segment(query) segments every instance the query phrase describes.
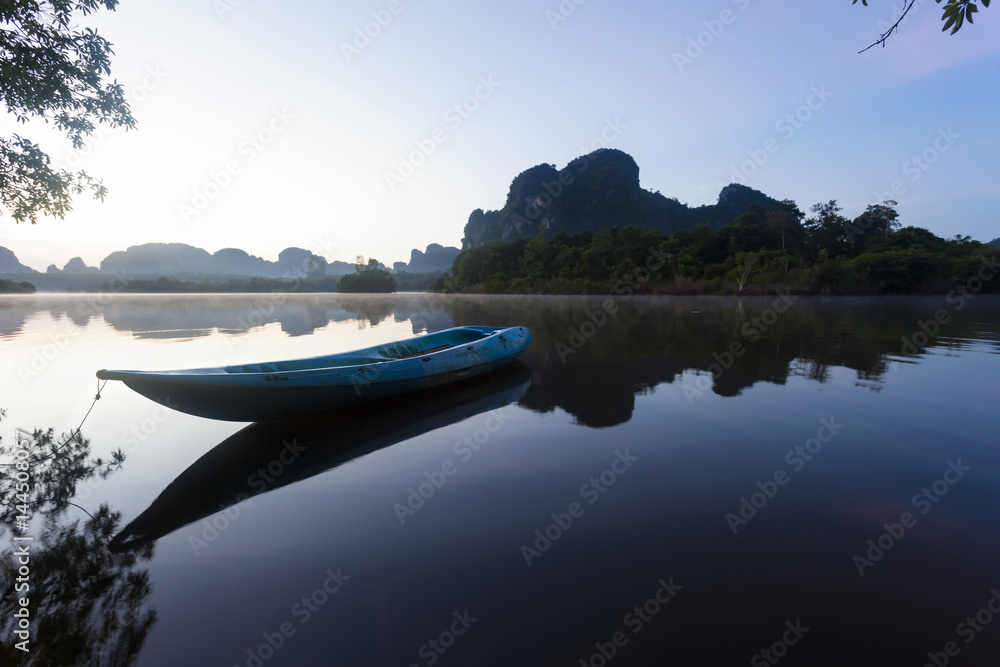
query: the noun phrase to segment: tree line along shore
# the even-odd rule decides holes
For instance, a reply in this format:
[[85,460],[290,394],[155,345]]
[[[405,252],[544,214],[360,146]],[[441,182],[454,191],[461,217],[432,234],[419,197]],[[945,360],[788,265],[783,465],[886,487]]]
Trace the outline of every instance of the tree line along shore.
[[785,200],[769,211],[753,203],[733,223],[713,230],[707,224],[668,233],[631,226],[517,239],[504,242],[490,242],[463,250],[454,261],[451,272],[430,285],[433,292],[549,294],[643,294],[722,295],[762,294],[780,290],[798,294],[845,295],[914,294],[944,294],[970,282],[975,291],[997,292],[1000,288],[996,258],[998,240],[986,245],[966,237],[941,238],[923,228],[900,226],[893,201],[871,205],[853,221],[843,216],[836,200],[814,205],[808,218],[791,201]]

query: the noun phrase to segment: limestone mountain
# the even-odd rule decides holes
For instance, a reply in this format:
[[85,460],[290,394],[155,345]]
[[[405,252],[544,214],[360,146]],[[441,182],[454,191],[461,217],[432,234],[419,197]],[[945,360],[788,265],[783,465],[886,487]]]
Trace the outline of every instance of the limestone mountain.
[[753,202],[771,210],[777,201],[744,185],[732,184],[722,189],[716,204],[694,207],[642,188],[639,183],[639,167],[631,156],[617,149],[601,149],[572,161],[561,170],[550,164],[541,164],[519,174],[511,184],[504,207],[500,210],[474,210],[465,227],[463,249],[487,243],[540,234],[550,238],[561,232],[571,233],[632,225],[644,229],[656,229],[667,233],[705,223],[714,229],[730,223]]
[[[61,268],[54,264],[48,266],[45,273],[51,275],[70,275],[93,274],[137,276],[233,276],[279,278],[314,277],[326,275],[342,275],[355,273],[355,264],[342,261],[329,261],[305,249],[292,247],[280,251],[277,261],[269,261],[237,248],[223,248],[213,254],[201,248],[182,243],[147,243],[129,247],[125,250],[112,252],[96,267],[89,266],[79,257],[72,258]],[[431,243],[425,251],[412,250],[409,264],[401,262],[395,263],[394,270],[415,273],[443,272],[449,268],[460,249]],[[20,263],[12,250],[0,247],[0,274],[39,273]]]
[[46,274],[93,274],[100,273],[99,267],[88,267],[80,257],[74,257],[67,262],[62,269],[53,264],[49,265],[46,270]]
[[88,267],[80,257],[74,257],[67,262],[62,269],[63,273],[80,274],[88,274],[99,273],[100,269],[97,267]]
[[393,271],[405,271],[413,273],[446,271],[450,268],[455,258],[460,252],[459,248],[442,246],[436,243],[432,243],[422,252],[417,249],[412,249],[409,263],[397,262],[393,264]]
[[[302,248],[288,248],[279,253],[278,262],[268,261],[235,248],[222,249],[214,253],[182,243],[147,243],[111,253],[101,263],[100,272],[133,275],[215,274],[272,277],[299,277],[329,274],[327,260]],[[335,261],[335,265],[343,265],[343,272],[353,269],[353,265]]]
[[4,247],[0,247],[0,273],[37,273],[37,271],[21,263],[12,251]]

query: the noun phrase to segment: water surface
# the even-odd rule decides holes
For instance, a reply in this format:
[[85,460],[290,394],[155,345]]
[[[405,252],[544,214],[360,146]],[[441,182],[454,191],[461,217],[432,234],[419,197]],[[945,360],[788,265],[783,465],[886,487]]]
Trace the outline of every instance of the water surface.
[[[177,368],[257,362],[345,351],[464,324],[528,325],[535,341],[520,362],[491,377],[446,391],[363,410],[275,424],[214,422],[166,410],[115,383],[108,383],[83,428],[93,458],[122,449],[125,462],[73,476],[76,506],[41,503],[32,524],[32,654],[10,651],[14,595],[4,587],[3,654],[28,664],[124,663],[131,654],[138,665],[724,665],[728,664],[921,665],[945,655],[955,665],[993,665],[1000,646],[1000,593],[1000,454],[997,447],[1000,298],[857,298],[609,298],[284,295],[41,295],[0,299],[0,367],[5,375],[0,434],[9,450],[20,429],[53,428],[57,440],[76,426],[93,401],[97,368]],[[79,535],[103,505],[120,514],[113,553],[97,533],[79,543],[57,528],[76,524]],[[80,613],[82,598],[97,604]]]

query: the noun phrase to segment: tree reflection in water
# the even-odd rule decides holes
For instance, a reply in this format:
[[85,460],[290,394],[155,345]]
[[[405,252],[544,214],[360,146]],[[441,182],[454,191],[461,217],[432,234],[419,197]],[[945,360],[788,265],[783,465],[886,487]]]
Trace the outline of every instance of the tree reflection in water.
[[[88,484],[93,488],[120,468],[125,456],[118,450],[109,461],[91,456],[90,442],[77,434],[56,439],[53,430],[18,431],[14,444],[0,441],[0,452],[7,463],[17,448],[28,455],[18,460],[27,462],[29,488],[25,499],[14,464],[0,468],[0,539],[6,546],[0,554],[0,583],[5,594],[0,599],[0,664],[52,666],[133,665],[157,614],[145,604],[152,589],[146,564],[154,554],[152,544],[139,551],[114,554],[108,548],[108,540],[119,528],[121,515],[103,502],[92,515],[71,502],[79,485]],[[30,639],[27,652],[18,648],[16,613],[21,596],[29,599]],[[15,591],[19,575],[19,548],[28,545],[28,591]],[[26,501],[31,520],[28,528],[18,522]],[[13,542],[14,537],[31,536],[32,540]],[[75,516],[82,511],[89,516],[85,521]]]

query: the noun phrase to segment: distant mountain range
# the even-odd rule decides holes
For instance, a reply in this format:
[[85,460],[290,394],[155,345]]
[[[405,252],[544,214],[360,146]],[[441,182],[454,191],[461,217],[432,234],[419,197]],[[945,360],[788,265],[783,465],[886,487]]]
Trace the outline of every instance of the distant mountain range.
[[99,267],[88,267],[80,257],[74,257],[66,263],[62,269],[53,264],[49,265],[46,270],[46,274],[58,274],[62,273],[73,274],[96,274],[100,273]]
[[[777,200],[749,187],[733,183],[721,189],[716,204],[692,207],[639,186],[639,167],[630,155],[615,149],[601,149],[572,161],[561,170],[550,164],[542,164],[523,171],[513,179],[502,210],[473,210],[464,228],[463,249],[515,238],[540,235],[550,238],[562,232],[571,233],[628,225],[670,233],[704,223],[714,229],[733,222],[753,203],[771,211]],[[292,247],[282,251],[274,263],[236,248],[225,248],[214,253],[182,243],[148,243],[112,253],[97,267],[89,267],[77,256],[60,268],[50,264],[46,274],[148,276],[153,275],[178,276],[312,277],[353,273],[355,264],[339,261],[331,262],[304,249]],[[391,271],[415,273],[443,272],[450,269],[460,249],[432,243],[424,251],[412,250],[409,262],[394,262]],[[0,246],[0,274],[26,274],[39,272],[22,264],[11,250]],[[989,243],[1000,248],[1000,237]]]
[[504,207],[499,211],[477,209],[471,214],[465,227],[463,249],[488,243],[538,235],[551,237],[561,232],[571,233],[632,225],[644,229],[657,229],[667,233],[705,223],[714,229],[731,223],[751,204],[757,204],[770,211],[777,200],[746,186],[732,183],[721,190],[716,204],[691,207],[672,198],[640,188],[639,168],[631,156],[617,149],[600,149],[572,161],[561,170],[550,164],[537,165],[519,174],[511,184]]
[[[51,264],[46,270],[46,274],[150,276],[148,275],[216,275],[281,278],[312,277],[326,275],[341,275],[355,272],[355,264],[339,261],[329,262],[324,258],[300,248],[287,248],[279,253],[277,262],[269,261],[235,248],[227,248],[211,253],[203,249],[180,243],[150,243],[130,247],[123,251],[116,251],[107,256],[98,267],[88,267],[80,257],[71,258],[61,269]],[[409,263],[395,262],[392,270],[398,272],[405,271],[413,273],[443,271],[449,268],[459,249],[431,243],[424,252],[414,249]],[[13,252],[0,246],[0,274],[23,274],[39,272],[21,263]]]

